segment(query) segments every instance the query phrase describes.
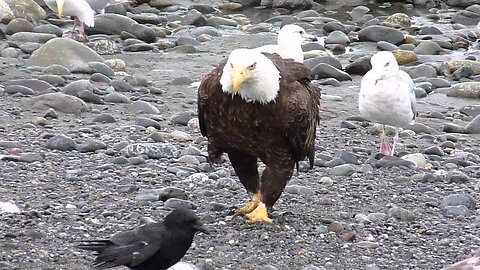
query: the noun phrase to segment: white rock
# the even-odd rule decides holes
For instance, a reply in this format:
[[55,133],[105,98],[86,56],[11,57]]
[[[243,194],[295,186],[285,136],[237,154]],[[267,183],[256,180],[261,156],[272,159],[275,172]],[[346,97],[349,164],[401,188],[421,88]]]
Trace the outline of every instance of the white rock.
[[198,270],[199,268],[192,264],[183,262],[180,262],[167,269],[168,270]]
[[413,153],[415,154],[410,154],[403,156],[402,155],[402,159],[413,162],[416,166],[421,168],[425,168],[426,164],[426,159],[424,155],[420,153]]
[[184,180],[196,183],[201,182],[205,182],[209,180],[209,177],[204,173],[196,173],[189,176]]
[[0,202],[0,213],[20,213],[20,211],[19,207],[14,204],[10,202]]
[[192,140],[192,136],[187,133],[180,131],[174,131],[169,134],[169,137],[171,137],[171,139],[178,141],[188,141]]
[[198,129],[199,127],[199,122],[198,118],[194,117],[195,118],[190,119],[187,124],[189,127],[196,128]]

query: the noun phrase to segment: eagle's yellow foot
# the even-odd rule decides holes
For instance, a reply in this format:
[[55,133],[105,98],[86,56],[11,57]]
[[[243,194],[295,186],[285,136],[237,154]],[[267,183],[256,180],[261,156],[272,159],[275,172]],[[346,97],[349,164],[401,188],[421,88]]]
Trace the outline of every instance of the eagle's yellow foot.
[[260,193],[255,193],[252,198],[250,202],[245,205],[245,206],[240,208],[236,210],[237,212],[242,214],[246,214],[250,213],[256,209],[260,202]]
[[263,202],[259,202],[258,206],[256,207],[254,211],[246,215],[248,219],[247,218],[247,223],[251,223],[250,224],[257,222],[262,222],[273,223],[272,218],[271,220],[268,216],[267,209],[264,203]]

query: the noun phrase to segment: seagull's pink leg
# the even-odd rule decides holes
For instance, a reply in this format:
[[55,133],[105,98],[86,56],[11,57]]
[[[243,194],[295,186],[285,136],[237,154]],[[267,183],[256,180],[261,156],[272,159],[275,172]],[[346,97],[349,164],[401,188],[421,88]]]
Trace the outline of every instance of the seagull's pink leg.
[[398,132],[398,128],[396,128],[395,135],[393,139],[393,144],[391,150],[391,154],[393,157],[395,148],[397,141],[398,143],[399,137]]
[[79,30],[81,35],[86,38],[87,36],[85,32],[83,23],[81,21],[80,24],[80,30]]
[[389,142],[387,137],[385,133],[384,124],[382,127],[382,132],[380,148],[380,153],[386,156],[390,156],[393,155],[392,146],[393,145]]
[[72,34],[73,34],[78,26],[82,24],[75,15],[74,18],[74,24],[72,30]]

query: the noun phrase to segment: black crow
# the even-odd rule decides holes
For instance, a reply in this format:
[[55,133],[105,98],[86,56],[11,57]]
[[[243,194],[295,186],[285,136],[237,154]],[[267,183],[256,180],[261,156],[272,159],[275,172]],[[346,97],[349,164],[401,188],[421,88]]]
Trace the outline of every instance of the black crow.
[[165,270],[176,263],[184,256],[191,245],[194,235],[198,231],[208,233],[206,229],[192,210],[183,208],[177,208],[168,214],[162,222],[156,223],[149,223],[133,230],[126,231],[115,234],[109,240],[86,240],[76,248],[87,250],[96,251],[98,255],[94,263],[94,269],[105,269],[123,265],[135,270]]

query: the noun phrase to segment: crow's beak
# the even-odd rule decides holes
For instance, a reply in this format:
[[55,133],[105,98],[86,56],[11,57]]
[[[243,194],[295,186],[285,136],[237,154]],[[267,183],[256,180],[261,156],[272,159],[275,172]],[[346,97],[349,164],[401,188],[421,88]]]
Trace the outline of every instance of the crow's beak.
[[209,234],[210,233],[206,226],[202,224],[202,223],[198,221],[193,227],[195,230],[202,232],[206,234]]

